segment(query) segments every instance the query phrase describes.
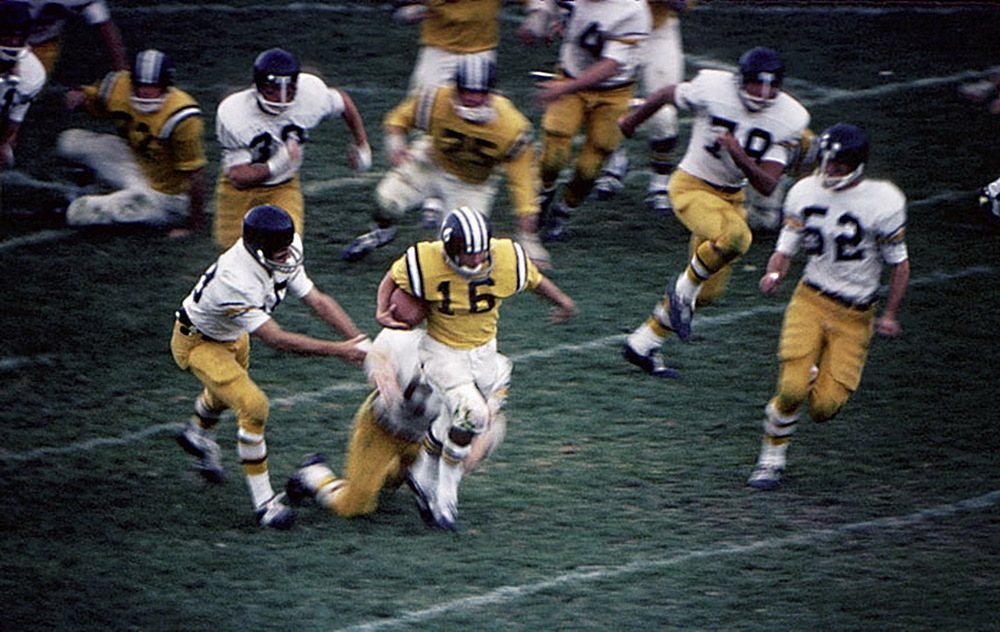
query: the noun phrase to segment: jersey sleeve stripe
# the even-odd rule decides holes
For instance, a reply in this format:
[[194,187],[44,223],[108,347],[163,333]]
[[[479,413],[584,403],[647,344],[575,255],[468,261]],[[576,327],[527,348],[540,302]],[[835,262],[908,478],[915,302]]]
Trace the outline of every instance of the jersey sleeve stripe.
[[437,93],[437,87],[423,90],[420,94],[416,110],[415,119],[415,128],[427,132],[430,127],[433,111],[433,107]]
[[526,286],[528,279],[527,258],[521,246],[516,242],[511,242],[513,246],[514,250],[516,264],[517,286],[516,284],[517,292],[521,292]]
[[406,267],[409,280],[413,295],[424,300],[424,290],[422,280],[422,275],[418,250],[417,246],[410,246],[406,252]]
[[159,136],[160,140],[164,141],[170,137],[176,127],[184,120],[193,116],[199,116],[203,113],[198,106],[191,104],[181,108],[166,119],[161,128]]

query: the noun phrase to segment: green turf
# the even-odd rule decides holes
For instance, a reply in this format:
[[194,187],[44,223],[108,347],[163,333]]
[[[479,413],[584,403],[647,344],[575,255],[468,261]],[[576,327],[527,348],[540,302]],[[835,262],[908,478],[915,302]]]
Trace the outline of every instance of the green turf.
[[[646,175],[634,174],[623,197],[611,203],[588,202],[573,222],[574,240],[553,246],[554,278],[580,305],[579,319],[564,328],[549,325],[546,304],[530,294],[505,303],[499,345],[516,362],[507,440],[493,460],[463,483],[459,535],[425,529],[407,492],[387,495],[375,515],[347,522],[305,507],[293,532],[271,532],[255,527],[235,455],[235,424],[227,418],[220,438],[230,479],[221,487],[204,487],[171,436],[188,414],[199,384],[174,366],[168,348],[173,312],[215,254],[208,232],[178,242],[145,230],[81,231],[30,244],[41,228],[3,223],[0,256],[7,287],[0,312],[0,595],[0,630],[442,630],[992,630],[1000,626],[1000,531],[997,412],[1000,232],[975,211],[974,190],[998,176],[1000,119],[957,100],[956,85],[995,66],[995,12],[986,5],[934,7],[802,3],[776,8],[759,3],[705,2],[683,22],[689,74],[702,64],[729,63],[754,44],[774,45],[787,56],[791,89],[811,108],[814,130],[842,120],[863,124],[873,139],[872,175],[893,178],[909,197],[913,283],[902,311],[903,337],[874,343],[861,387],[835,422],[802,425],[791,446],[785,485],[771,494],[743,486],[757,453],[763,407],[773,387],[781,311],[791,288],[768,300],[755,289],[775,236],[760,232],[750,253],[737,265],[724,300],[696,314],[691,344],[667,343],[667,359],[684,373],[675,382],[650,379],[619,359],[620,338],[646,316],[666,282],[686,262],[686,233],[676,220],[652,217],[642,206]],[[211,131],[216,103],[228,91],[248,83],[251,59],[260,48],[283,44],[354,96],[378,150],[381,118],[402,96],[415,52],[415,30],[391,25],[383,3],[229,4],[118,2],[112,8],[130,49],[159,46],[177,58],[179,84],[200,99]],[[367,223],[374,185],[386,162],[376,150],[375,174],[351,180],[342,153],[349,137],[336,120],[316,130],[302,174],[307,193],[307,253],[309,274],[373,334],[375,288],[390,261],[422,233],[414,216],[393,245],[356,264],[340,262],[339,252]],[[279,487],[303,455],[321,449],[339,467],[351,416],[366,393],[361,371],[335,360],[286,356],[257,345],[252,371],[274,403],[268,433],[273,481]],[[48,149],[60,128],[98,123],[62,112],[53,88],[37,102],[23,128],[18,170],[42,181],[59,180],[61,166]],[[551,68],[556,49],[521,49],[511,37],[518,12],[506,11],[500,84],[537,123],[528,70]],[[65,87],[103,73],[92,32],[74,25],[52,84]],[[276,314],[283,326],[323,336],[325,330],[292,301]],[[509,204],[503,191],[492,216],[500,234],[511,230]],[[44,197],[5,187],[5,205]],[[630,143],[636,168],[644,170],[641,139]],[[218,148],[209,133],[210,174],[217,170]]]

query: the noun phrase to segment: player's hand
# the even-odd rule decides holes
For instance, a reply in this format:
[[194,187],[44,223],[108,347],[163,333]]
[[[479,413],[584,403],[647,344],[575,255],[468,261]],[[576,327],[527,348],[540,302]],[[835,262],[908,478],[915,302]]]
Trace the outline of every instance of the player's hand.
[[901,328],[897,320],[892,317],[883,315],[877,318],[875,322],[875,331],[881,336],[887,338],[893,338],[899,336],[901,332]]
[[351,364],[362,365],[367,354],[367,347],[364,343],[368,340],[368,336],[364,334],[361,334],[349,340],[339,343],[340,353],[337,355]]
[[407,323],[396,319],[394,312],[395,306],[391,304],[384,310],[376,310],[376,319],[379,324],[390,329],[396,329],[409,330],[413,328]]
[[773,296],[777,293],[780,283],[780,276],[778,272],[771,272],[762,276],[759,282],[759,287],[762,293],[768,296]]
[[372,153],[370,145],[367,142],[361,145],[350,144],[348,148],[348,163],[351,169],[359,173],[367,172],[372,166]]
[[552,80],[536,83],[535,85],[538,90],[535,96],[535,100],[542,108],[546,108],[569,92],[566,87],[569,82],[565,80]]
[[66,92],[64,98],[67,109],[74,110],[82,106],[85,102],[85,95],[83,91],[79,89],[71,89]]
[[301,166],[303,157],[301,145],[297,139],[293,136],[289,136],[284,143],[286,149],[288,153],[289,160],[294,170],[296,170]]
[[622,133],[626,138],[630,138],[634,136],[636,128],[636,125],[631,121],[631,117],[628,115],[622,115],[617,121],[618,126]]
[[8,143],[0,145],[0,167],[7,168],[13,168],[15,164],[15,157],[13,147]]
[[551,322],[555,324],[568,324],[575,316],[577,311],[574,303],[570,302],[569,304],[557,306],[552,312],[550,318]]

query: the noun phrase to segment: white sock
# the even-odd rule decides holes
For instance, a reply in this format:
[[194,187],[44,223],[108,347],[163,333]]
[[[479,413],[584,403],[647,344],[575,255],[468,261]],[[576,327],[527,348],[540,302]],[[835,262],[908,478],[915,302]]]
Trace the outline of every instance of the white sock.
[[665,338],[657,335],[648,324],[644,322],[628,336],[627,341],[628,345],[634,350],[642,355],[647,355],[652,351],[662,346]]

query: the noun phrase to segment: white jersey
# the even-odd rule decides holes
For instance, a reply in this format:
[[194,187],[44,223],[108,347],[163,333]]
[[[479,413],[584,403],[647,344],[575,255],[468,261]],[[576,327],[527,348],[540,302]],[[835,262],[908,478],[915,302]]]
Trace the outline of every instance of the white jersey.
[[600,84],[595,88],[610,88],[627,84],[636,80],[638,69],[642,62],[641,45],[649,35],[651,28],[651,19],[647,3],[634,0],[579,0],[574,3],[566,28],[560,52],[560,62],[564,73],[571,77],[578,77],[588,68],[603,58],[611,58],[620,63],[621,67],[618,73]]
[[36,56],[28,50],[24,50],[8,72],[0,74],[0,121],[7,120],[17,123],[23,122],[32,102],[44,86],[46,82],[46,73],[44,67]]
[[107,22],[110,18],[110,14],[107,4],[102,0],[23,0],[31,5],[32,24],[30,33],[27,41],[29,45],[38,45],[49,41],[59,36],[68,20],[78,15],[84,17],[91,26]]
[[745,185],[745,176],[726,151],[719,146],[716,138],[726,128],[739,140],[747,155],[758,162],[775,161],[787,166],[810,119],[809,113],[800,103],[782,91],[770,106],[757,112],[748,111],[739,96],[739,77],[732,72],[716,70],[702,70],[692,80],[677,85],[674,99],[678,108],[685,110],[693,110],[695,117],[687,150],[678,168],[715,186],[738,187]]
[[[194,327],[202,334],[219,341],[234,341],[246,333],[251,333],[269,320],[273,311],[290,290],[295,297],[302,298],[315,287],[302,265],[290,275],[269,271],[254,258],[240,239],[207,269],[190,294],[184,299],[182,306]],[[301,252],[302,244],[299,236],[295,235],[292,246]]]
[[[217,139],[223,150],[222,159],[223,171],[235,165],[251,163],[266,163],[289,137],[294,136],[300,143],[307,140],[307,132],[326,118],[341,116],[346,108],[340,90],[328,87],[318,76],[302,73],[298,79],[296,95],[292,104],[280,114],[274,115],[264,112],[257,102],[258,93],[255,88],[249,88],[228,96],[220,104],[217,111],[216,128]],[[274,174],[264,184],[268,186],[288,181],[298,172],[298,165],[290,164],[287,169]]]
[[365,360],[365,368],[370,380],[377,380],[377,374],[386,370],[392,371],[399,389],[399,399],[390,403],[380,392],[373,402],[374,419],[377,424],[396,435],[415,442],[420,441],[432,422],[443,410],[442,400],[426,381],[418,356],[419,347],[426,332],[423,328],[400,330],[386,328],[381,330],[374,340]]
[[906,197],[895,185],[887,181],[863,179],[855,186],[839,191],[823,187],[819,176],[814,175],[802,179],[790,189],[785,202],[785,221],[775,250],[791,258],[801,247],[809,257],[804,270],[804,279],[819,290],[835,294],[849,302],[864,304],[871,301],[879,288],[883,264],[896,265],[909,258],[905,241]]

